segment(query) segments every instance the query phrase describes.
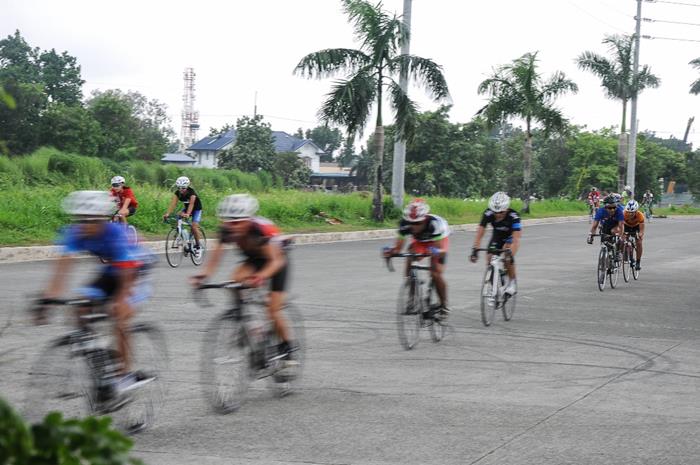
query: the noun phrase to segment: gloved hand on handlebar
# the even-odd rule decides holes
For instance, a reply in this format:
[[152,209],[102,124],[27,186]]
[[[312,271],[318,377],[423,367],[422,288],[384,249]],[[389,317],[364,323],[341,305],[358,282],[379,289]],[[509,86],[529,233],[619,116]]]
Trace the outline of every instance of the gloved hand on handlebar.
[[428,247],[428,250],[431,254],[436,256],[440,254],[441,252],[442,251],[438,248],[433,246],[429,246],[431,247]]
[[469,259],[472,263],[476,263],[478,259],[478,256],[477,251],[475,247],[473,247],[471,253],[469,257]]
[[586,242],[588,243],[586,244],[590,244],[589,245],[593,243],[593,236],[591,235],[589,235]]

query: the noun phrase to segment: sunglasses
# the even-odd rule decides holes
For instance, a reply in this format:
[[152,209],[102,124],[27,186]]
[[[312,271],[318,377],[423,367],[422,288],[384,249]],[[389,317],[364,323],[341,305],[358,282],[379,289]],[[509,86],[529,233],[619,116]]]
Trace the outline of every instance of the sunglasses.
[[606,208],[606,209],[610,210],[614,210],[618,207],[614,206],[608,206],[604,208]]
[[119,187],[122,185],[119,183],[112,183],[111,186],[117,188],[115,187]]

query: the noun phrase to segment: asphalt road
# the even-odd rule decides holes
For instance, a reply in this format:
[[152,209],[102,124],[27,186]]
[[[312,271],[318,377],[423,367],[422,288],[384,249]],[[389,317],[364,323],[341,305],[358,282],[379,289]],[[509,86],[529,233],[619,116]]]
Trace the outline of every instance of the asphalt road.
[[[426,330],[417,348],[408,352],[399,347],[394,314],[401,274],[387,272],[378,256],[382,241],[350,242],[298,247],[293,253],[292,294],[306,321],[307,361],[300,391],[285,398],[275,398],[262,382],[257,382],[242,410],[227,416],[213,414],[203,402],[198,383],[199,357],[204,328],[216,311],[195,305],[184,282],[195,270],[191,263],[173,271],[162,261],[156,271],[156,294],[139,318],[158,322],[166,332],[171,356],[167,400],[155,427],[135,437],[135,454],[150,464],[544,464],[700,464],[700,250],[700,219],[655,220],[648,228],[641,280],[599,293],[595,280],[596,246],[585,245],[586,222],[527,227],[517,262],[519,273],[518,300],[514,320],[483,328],[478,313],[479,284],[485,263],[466,264],[473,233],[454,234],[447,266],[452,328],[442,343],[432,343]],[[29,327],[22,312],[25,295],[42,287],[52,263],[36,262],[0,266],[3,304],[0,314],[0,328],[9,323],[0,337],[0,394],[15,404],[21,400],[28,367],[44,341],[59,331],[59,326]],[[73,276],[84,275],[94,262],[83,260]]]

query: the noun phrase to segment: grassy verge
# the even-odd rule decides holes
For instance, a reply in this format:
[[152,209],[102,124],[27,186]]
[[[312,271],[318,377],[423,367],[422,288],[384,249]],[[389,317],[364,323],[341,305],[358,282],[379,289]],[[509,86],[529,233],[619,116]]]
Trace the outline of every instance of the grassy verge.
[[[260,214],[276,222],[286,232],[297,233],[350,231],[395,227],[400,216],[400,211],[391,206],[389,200],[385,200],[387,219],[380,223],[371,220],[371,198],[361,193],[342,195],[280,190],[256,194],[261,204]],[[76,187],[61,185],[49,187],[16,187],[4,190],[5,208],[0,210],[0,246],[49,244],[53,242],[60,227],[69,221],[60,208],[61,199]],[[147,239],[163,238],[169,228],[160,221],[172,195],[172,191],[150,185],[133,186],[139,202],[138,213],[129,220]],[[486,206],[486,201],[464,201],[459,199],[427,198],[433,212],[444,217],[452,224],[472,223],[477,222]],[[536,218],[585,214],[586,209],[582,202],[555,200],[547,200],[533,203],[528,218]],[[207,188],[199,191],[204,207],[203,227],[212,235],[218,225],[214,210],[219,199],[232,192]],[[331,218],[339,219],[341,224],[330,224],[326,221]],[[520,201],[514,201],[514,208],[521,209]]]
[[667,215],[700,215],[700,207],[696,207],[687,205],[681,206],[674,206],[662,208],[654,208],[653,210],[654,216]]

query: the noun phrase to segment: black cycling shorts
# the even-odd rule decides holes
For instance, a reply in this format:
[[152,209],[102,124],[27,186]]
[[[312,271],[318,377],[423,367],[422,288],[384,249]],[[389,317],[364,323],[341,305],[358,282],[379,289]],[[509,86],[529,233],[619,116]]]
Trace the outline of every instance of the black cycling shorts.
[[[273,292],[284,292],[286,288],[287,274],[289,263],[289,259],[285,256],[286,263],[277,273],[270,278],[270,290]],[[266,265],[267,261],[265,258],[249,258],[244,259],[244,263],[252,266],[256,272],[261,270]]]
[[119,290],[122,282],[118,274],[103,273],[94,280],[86,287],[98,289],[104,294],[104,298],[108,299],[114,297]]
[[[491,249],[503,249],[506,244],[512,243],[513,238],[510,236],[506,238],[498,238],[494,236],[490,240],[488,248]],[[511,263],[514,263],[514,257],[511,253]],[[500,252],[498,252],[494,255],[500,255]]]
[[628,234],[636,237],[639,232],[640,232],[640,228],[639,225],[633,227],[625,225],[624,230],[625,228],[625,234]]

